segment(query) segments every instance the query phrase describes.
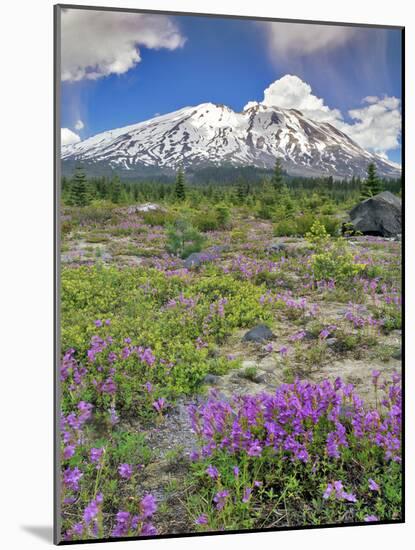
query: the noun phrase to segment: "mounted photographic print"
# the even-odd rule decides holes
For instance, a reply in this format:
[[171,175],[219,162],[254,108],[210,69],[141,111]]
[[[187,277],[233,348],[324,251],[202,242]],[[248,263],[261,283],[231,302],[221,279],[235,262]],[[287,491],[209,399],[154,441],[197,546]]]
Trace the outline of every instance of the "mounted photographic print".
[[68,543],[403,522],[402,387],[402,316],[403,82],[404,28],[394,27],[61,5],[55,7],[55,189],[56,200],[55,543]]

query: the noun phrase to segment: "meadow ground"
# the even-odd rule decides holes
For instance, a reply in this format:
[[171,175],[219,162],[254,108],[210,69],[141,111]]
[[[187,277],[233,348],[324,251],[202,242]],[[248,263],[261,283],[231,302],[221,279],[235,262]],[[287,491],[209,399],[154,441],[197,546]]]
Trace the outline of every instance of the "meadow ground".
[[68,539],[127,536],[375,521],[399,521],[401,512],[400,417],[401,327],[401,243],[392,239],[364,236],[330,236],[318,222],[304,237],[281,236],[281,224],[252,216],[246,208],[234,206],[219,227],[209,228],[207,210],[193,209],[191,215],[201,232],[187,237],[198,242],[197,251],[187,259],[171,252],[187,229],[176,226],[185,209],[165,207],[145,212],[130,206],[101,209],[65,207],[62,213],[61,278],[62,368],[62,536]]

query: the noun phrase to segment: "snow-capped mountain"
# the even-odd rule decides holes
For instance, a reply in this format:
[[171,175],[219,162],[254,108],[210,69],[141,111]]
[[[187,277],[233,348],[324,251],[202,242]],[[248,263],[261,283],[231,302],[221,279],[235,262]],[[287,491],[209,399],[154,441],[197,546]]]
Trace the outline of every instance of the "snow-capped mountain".
[[254,166],[260,168],[272,168],[277,157],[281,159],[283,167],[292,175],[312,176],[321,175],[339,177],[365,176],[368,162],[375,162],[379,176],[398,177],[401,171],[396,165],[374,154],[367,152],[345,134],[328,123],[317,122],[305,117],[299,110],[265,106],[258,104],[247,108],[242,112],[235,112],[226,106],[209,103],[204,103],[194,107],[186,107],[174,112],[122,128],[104,132],[77,143],[63,146],[61,153],[64,171],[80,161],[90,172],[100,173],[111,168],[121,174],[128,172],[130,176],[146,172],[171,173],[180,166],[194,169],[212,166]]

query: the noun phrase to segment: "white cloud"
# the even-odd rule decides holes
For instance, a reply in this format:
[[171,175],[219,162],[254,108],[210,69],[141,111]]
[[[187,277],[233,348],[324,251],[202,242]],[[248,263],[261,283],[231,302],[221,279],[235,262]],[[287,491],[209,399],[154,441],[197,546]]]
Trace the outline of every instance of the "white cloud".
[[[384,155],[389,150],[398,148],[401,131],[400,99],[394,97],[385,96],[381,99],[377,96],[368,96],[363,99],[363,107],[349,110],[348,114],[352,122],[345,121],[342,113],[337,109],[333,109],[326,105],[323,100],[312,93],[311,86],[295,75],[286,75],[271,84],[264,92],[264,98],[261,103],[267,106],[275,106],[286,109],[298,109],[307,117],[320,122],[328,122],[345,133],[364,148]],[[249,107],[256,102],[248,102]]]
[[83,129],[84,128],[84,124],[82,120],[78,119],[75,124],[75,126],[74,126],[77,131],[78,129],[78,131]]
[[355,122],[351,124],[344,124],[342,130],[363,147],[378,152],[384,152],[388,150],[399,148],[399,140],[401,132],[401,124],[400,99],[393,97],[375,98],[371,96],[363,100],[366,104],[363,108],[348,110],[348,114]]
[[67,128],[61,128],[61,146],[80,142],[81,140],[80,136],[71,130]]
[[61,35],[61,77],[63,81],[78,81],[84,79],[94,80],[113,74],[123,74],[140,62],[141,58],[139,47],[142,46],[153,49],[165,48],[172,50],[183,46],[185,40],[174,21],[167,16],[160,15],[69,9],[62,12]]
[[322,50],[331,50],[345,44],[351,40],[356,36],[357,30],[355,27],[338,26],[330,25],[315,25],[295,23],[280,23],[265,22],[260,23],[265,29],[268,41],[268,45],[271,53],[283,57],[290,55],[306,56]]
[[324,100],[315,96],[312,92],[311,86],[296,76],[287,74],[280,79],[272,83],[264,92],[263,104],[269,106],[276,106],[287,109],[294,108],[302,111],[305,115],[314,120],[324,122],[334,122],[341,119],[341,113],[336,109],[331,109],[324,104]]

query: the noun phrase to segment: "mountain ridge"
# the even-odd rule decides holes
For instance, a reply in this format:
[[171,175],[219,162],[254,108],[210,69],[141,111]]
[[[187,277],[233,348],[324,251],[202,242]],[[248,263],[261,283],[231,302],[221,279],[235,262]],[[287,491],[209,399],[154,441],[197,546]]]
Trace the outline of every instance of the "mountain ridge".
[[393,163],[365,150],[344,133],[327,122],[318,122],[307,117],[298,109],[284,109],[257,104],[238,112],[225,105],[206,102],[196,106],[184,107],[179,110],[120,128],[102,132],[80,142],[63,146],[61,152],[63,171],[75,164],[82,163],[89,173],[106,169],[131,176],[145,172],[152,173],[171,174],[181,166],[194,170],[211,166],[251,166],[268,169],[274,166],[276,158],[280,158],[283,168],[292,176],[330,176],[337,178],[365,177],[368,162],[375,162],[379,176],[394,178],[400,176],[400,171]]

